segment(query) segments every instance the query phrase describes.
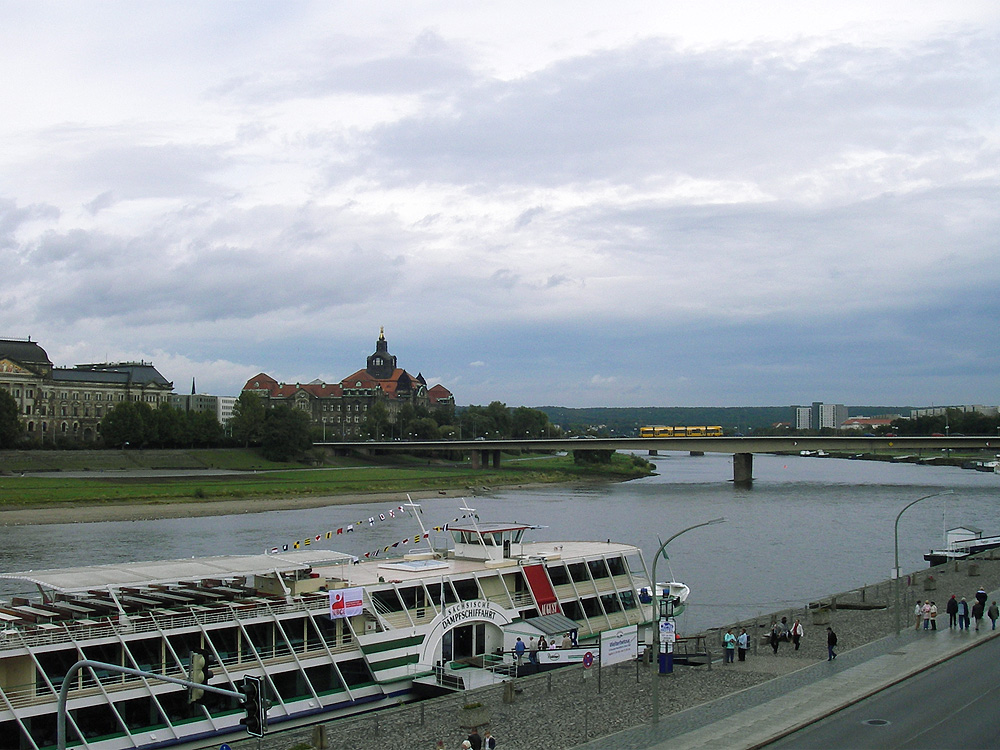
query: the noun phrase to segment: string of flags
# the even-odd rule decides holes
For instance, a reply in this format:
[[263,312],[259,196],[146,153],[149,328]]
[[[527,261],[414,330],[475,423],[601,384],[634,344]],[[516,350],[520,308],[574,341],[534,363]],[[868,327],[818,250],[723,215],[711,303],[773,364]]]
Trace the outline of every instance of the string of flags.
[[[401,544],[405,544],[410,542],[411,538],[408,537],[385,547],[367,552],[362,557],[369,559],[388,553],[391,549],[396,548]],[[475,514],[469,513],[456,518],[444,525],[431,527],[433,531],[447,531],[450,524],[457,522],[462,519],[470,517]],[[412,542],[415,543],[419,542],[421,538],[425,539],[429,537],[429,532],[425,532],[422,536],[418,534],[412,537]]]
[[[402,515],[406,512],[405,507],[401,505],[384,512],[347,524],[334,530],[329,530],[322,533],[286,544],[270,548],[269,553],[275,554],[304,548],[323,541],[332,539],[336,536],[351,533],[358,527],[366,523],[370,526],[396,518],[397,514]],[[406,537],[386,546],[364,553],[363,557],[369,559],[390,553],[389,551],[402,545],[419,543],[423,539],[429,538],[430,532]],[[433,531],[440,532],[448,530],[449,525],[473,516],[475,513],[466,513],[445,524],[432,527]]]
[[335,530],[330,530],[323,533],[287,544],[271,547],[270,553],[275,554],[305,547],[323,540],[329,540],[338,535],[352,533],[356,527],[361,526],[366,522],[371,526],[384,521],[395,518],[397,513],[401,515],[405,514],[405,507],[400,505],[385,512],[347,524]]

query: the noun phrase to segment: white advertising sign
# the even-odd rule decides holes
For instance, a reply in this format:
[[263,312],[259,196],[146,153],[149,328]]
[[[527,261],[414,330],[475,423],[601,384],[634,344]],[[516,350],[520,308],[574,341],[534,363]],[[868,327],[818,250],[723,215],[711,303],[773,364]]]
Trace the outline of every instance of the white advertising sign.
[[636,659],[638,655],[638,625],[631,625],[623,628],[601,632],[600,662],[603,667],[622,662]]
[[363,589],[359,587],[355,588],[342,589],[329,592],[330,604],[330,616],[334,619],[350,617],[361,614],[363,610]]

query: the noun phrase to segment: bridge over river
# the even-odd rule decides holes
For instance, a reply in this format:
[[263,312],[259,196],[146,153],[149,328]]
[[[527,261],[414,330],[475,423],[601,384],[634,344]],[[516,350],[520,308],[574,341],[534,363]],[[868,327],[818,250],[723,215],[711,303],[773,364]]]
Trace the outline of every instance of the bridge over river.
[[733,457],[733,482],[746,485],[752,482],[753,453],[780,453],[808,451],[866,454],[898,454],[915,453],[919,455],[946,450],[987,450],[1000,451],[1000,437],[947,436],[943,437],[826,437],[820,436],[798,437],[755,437],[570,438],[554,438],[486,440],[391,441],[328,441],[314,444],[340,451],[377,452],[470,452],[474,467],[499,467],[502,452],[532,451],[627,450],[656,452],[661,451],[686,451],[694,453],[731,453]]

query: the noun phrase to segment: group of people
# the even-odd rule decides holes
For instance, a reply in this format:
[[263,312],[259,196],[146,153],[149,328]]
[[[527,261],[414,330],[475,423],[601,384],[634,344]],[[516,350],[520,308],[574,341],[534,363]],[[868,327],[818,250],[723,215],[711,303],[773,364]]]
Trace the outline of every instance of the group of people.
[[[995,600],[988,605],[988,593],[981,587],[976,593],[975,602],[971,607],[964,596],[960,599],[953,593],[946,605],[946,612],[949,617],[949,628],[957,628],[961,630],[969,630],[970,624],[970,618],[975,621],[975,631],[979,630],[984,616],[991,620],[991,629],[995,630],[997,621],[1000,617],[1000,608]],[[938,612],[937,605],[932,601],[926,600],[922,603],[917,601],[914,611],[916,621],[914,629],[920,629],[922,624],[925,630],[937,630],[936,619]]]
[[529,660],[532,664],[537,664],[538,660],[537,652],[556,648],[567,649],[573,648],[572,634],[568,633],[563,636],[561,643],[557,645],[554,639],[551,643],[547,641],[544,635],[540,635],[536,642],[535,638],[531,637],[526,645],[519,636],[516,640],[513,651],[517,663],[521,664],[525,652],[527,652]]
[[[772,625],[768,639],[775,655],[777,655],[780,643],[784,641],[792,641],[795,650],[799,650],[801,641],[804,634],[804,628],[800,620],[796,619],[793,625],[789,627],[787,621],[787,617],[783,617]],[[745,661],[746,654],[749,646],[749,637],[745,628],[741,628],[739,635],[735,635],[731,627],[723,637],[723,643],[725,650],[725,664],[734,663],[737,653],[739,661]],[[828,627],[828,657],[830,661],[836,658],[834,648],[837,642],[837,637],[832,628]]]
[[[474,728],[472,732],[467,739],[463,741],[460,747],[464,750],[494,750],[497,746],[496,741],[489,730],[486,730],[482,736],[479,735],[478,730]],[[443,742],[439,741],[437,744],[438,749],[440,750],[444,747]]]
[[788,626],[787,617],[783,617],[773,624],[769,636],[769,642],[775,655],[777,655],[780,643],[783,641],[791,641],[794,646],[794,650],[799,650],[801,639],[804,634],[804,629],[800,621],[797,618],[791,627]]

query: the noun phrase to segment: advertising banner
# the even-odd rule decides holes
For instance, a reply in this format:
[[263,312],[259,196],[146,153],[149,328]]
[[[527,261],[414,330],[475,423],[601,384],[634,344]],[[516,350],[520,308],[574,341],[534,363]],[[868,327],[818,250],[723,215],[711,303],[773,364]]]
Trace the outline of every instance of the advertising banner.
[[363,610],[363,589],[359,587],[355,588],[342,589],[329,592],[330,602],[330,615],[332,619],[344,618],[361,614]]
[[638,625],[632,625],[623,628],[601,632],[600,662],[602,667],[622,662],[636,659],[638,655]]

